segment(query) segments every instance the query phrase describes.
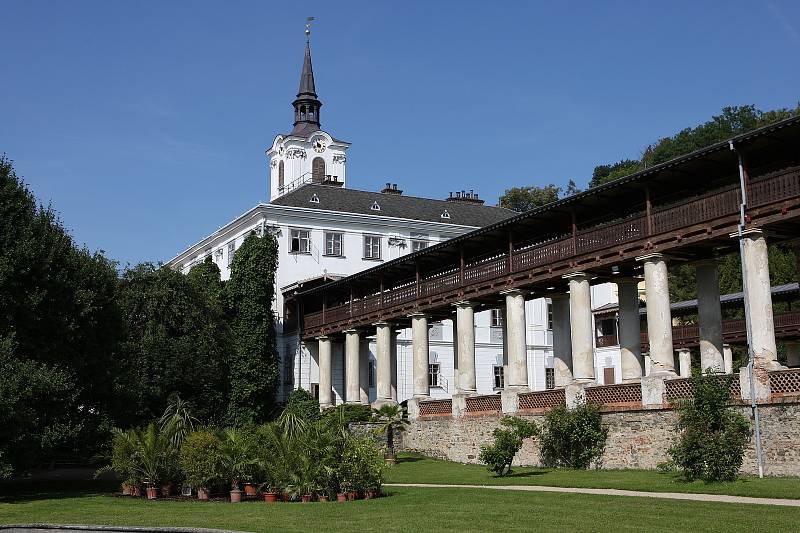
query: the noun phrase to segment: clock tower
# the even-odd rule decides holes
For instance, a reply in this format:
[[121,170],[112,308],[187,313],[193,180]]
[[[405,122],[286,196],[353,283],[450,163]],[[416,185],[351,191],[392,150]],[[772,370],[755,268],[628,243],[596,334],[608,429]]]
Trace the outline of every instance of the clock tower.
[[270,201],[306,183],[316,183],[344,187],[345,179],[346,152],[351,144],[337,139],[321,129],[320,114],[322,103],[317,97],[311,58],[310,41],[310,28],[307,24],[305,53],[297,97],[292,103],[294,110],[294,127],[290,133],[277,135],[272,146],[265,152],[270,160]]

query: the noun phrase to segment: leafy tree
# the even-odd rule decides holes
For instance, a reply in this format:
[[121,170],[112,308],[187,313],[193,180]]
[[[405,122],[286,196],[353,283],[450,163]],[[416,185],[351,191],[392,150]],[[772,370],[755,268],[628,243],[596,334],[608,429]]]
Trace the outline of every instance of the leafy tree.
[[714,376],[704,376],[696,373],[692,378],[693,390],[693,397],[679,404],[677,429],[679,436],[668,452],[672,459],[672,466],[679,468],[687,480],[701,479],[707,482],[724,481],[731,481],[736,478],[742,463],[746,444],[749,438],[749,424],[747,418],[727,405],[730,397],[730,376],[721,380]]
[[586,404],[572,409],[561,407],[554,408],[547,412],[540,436],[542,461],[546,465],[581,469],[585,469],[599,462],[604,450],[608,432],[608,428],[603,425],[600,411],[596,405]]
[[519,212],[524,212],[557,201],[562,195],[562,191],[564,192],[563,196],[570,196],[580,191],[577,187],[573,180],[569,180],[567,188],[563,189],[553,184],[546,185],[541,187],[530,186],[526,187],[516,187],[506,190],[504,194],[499,198],[499,206]]
[[490,471],[501,477],[512,473],[511,466],[514,458],[522,446],[524,439],[538,435],[539,429],[535,423],[527,421],[519,417],[505,416],[500,421],[501,426],[493,430],[494,441],[490,444],[482,445],[480,449],[479,460],[487,465]]
[[204,422],[220,421],[224,418],[229,389],[227,362],[233,343],[224,308],[215,291],[215,281],[208,282],[209,276],[185,276],[173,270],[146,263],[129,269],[122,274],[118,299],[126,324],[126,333],[120,352],[117,391],[116,423],[124,427],[139,425],[155,418],[165,409],[172,394],[176,393],[192,404],[197,417]]
[[274,236],[269,234],[261,237],[251,233],[234,255],[231,277],[226,286],[226,296],[233,318],[234,349],[230,361],[230,393],[227,416],[230,423],[239,426],[249,423],[258,423],[267,419],[272,409],[279,379],[279,362],[275,334],[275,317],[272,307],[275,296],[275,276],[277,268],[278,243]]
[[631,174],[643,169],[644,165],[640,161],[624,159],[616,163],[609,165],[602,165],[596,166],[593,172],[592,177],[589,183],[589,189],[600,185]]

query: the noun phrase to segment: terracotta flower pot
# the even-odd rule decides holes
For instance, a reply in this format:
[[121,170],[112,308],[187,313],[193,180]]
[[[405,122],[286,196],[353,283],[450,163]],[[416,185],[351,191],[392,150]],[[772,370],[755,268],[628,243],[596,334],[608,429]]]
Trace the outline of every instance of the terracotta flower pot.
[[209,492],[207,488],[203,487],[198,487],[197,492],[197,496],[198,500],[208,500],[209,498]]
[[347,494],[345,493],[337,493],[337,501],[339,502],[343,502],[347,501]]
[[364,492],[364,499],[373,499],[375,496],[374,491],[370,490]]
[[233,503],[237,503],[241,501],[241,497],[242,493],[240,490],[233,490],[231,491],[230,492],[230,502]]
[[303,494],[301,497],[302,504],[303,503],[307,503],[311,502],[312,496],[311,494]]
[[167,497],[171,495],[172,493],[172,483],[168,483],[161,486],[161,493],[162,497]]
[[136,485],[132,485],[130,488],[130,495],[134,497],[141,497],[141,490],[140,486]]
[[283,492],[282,497],[282,498],[284,502],[288,502],[291,500],[290,496],[288,492]]
[[349,491],[347,494],[347,500],[349,501],[353,501],[357,499],[358,499],[358,492],[356,491]]
[[150,487],[150,486],[146,488],[147,499],[149,500],[153,500],[158,498],[158,488],[156,487]]
[[131,485],[127,484],[128,483],[123,483],[121,486],[122,494],[127,496],[131,495]]
[[319,495],[318,497],[318,501],[321,502],[329,502],[329,497],[326,495]]
[[257,492],[256,488],[253,484],[249,483],[248,483],[244,485],[244,492],[246,496],[256,496]]
[[278,497],[278,493],[272,492],[268,492],[263,494],[265,503],[274,503],[276,502]]

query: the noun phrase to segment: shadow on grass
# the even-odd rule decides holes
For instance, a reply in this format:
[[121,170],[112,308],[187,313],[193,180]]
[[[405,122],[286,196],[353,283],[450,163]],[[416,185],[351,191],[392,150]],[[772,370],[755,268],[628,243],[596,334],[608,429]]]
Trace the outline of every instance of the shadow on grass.
[[[543,471],[535,471],[515,472],[513,471],[509,474],[502,477],[511,478],[525,478],[529,477],[538,476],[550,473],[549,471]],[[499,476],[495,476],[496,479],[499,479]]]
[[20,481],[0,483],[0,503],[18,503],[46,499],[61,499],[99,495],[109,495],[119,488],[118,482],[103,480],[40,480],[34,481],[18,480]]
[[404,463],[410,463],[422,461],[426,460],[428,459],[424,457],[414,456],[398,456],[396,460],[397,464]]

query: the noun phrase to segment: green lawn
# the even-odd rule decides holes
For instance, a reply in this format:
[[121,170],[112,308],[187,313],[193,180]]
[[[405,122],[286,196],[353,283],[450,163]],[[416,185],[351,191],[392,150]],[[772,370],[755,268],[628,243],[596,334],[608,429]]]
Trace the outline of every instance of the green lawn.
[[429,489],[391,488],[389,497],[373,500],[342,503],[291,503],[267,504],[260,502],[233,504],[217,502],[172,502],[112,497],[102,492],[111,489],[106,483],[62,485],[61,490],[52,492],[35,485],[15,485],[16,496],[9,494],[10,485],[0,486],[0,524],[41,522],[119,525],[204,527],[254,531],[384,532],[455,531],[465,532],[506,531],[645,531],[652,532],[701,531],[730,533],[740,531],[792,531],[800,521],[800,509],[794,508],[570,494],[530,493],[473,489]]
[[684,482],[678,474],[643,470],[593,470],[587,471],[539,468],[514,468],[512,475],[500,478],[493,476],[484,465],[469,465],[410,455],[400,455],[397,465],[388,472],[387,483],[413,483],[491,485],[534,485],[587,488],[606,488],[661,492],[704,493],[744,496],[800,499],[800,478],[745,478],[729,483]]

